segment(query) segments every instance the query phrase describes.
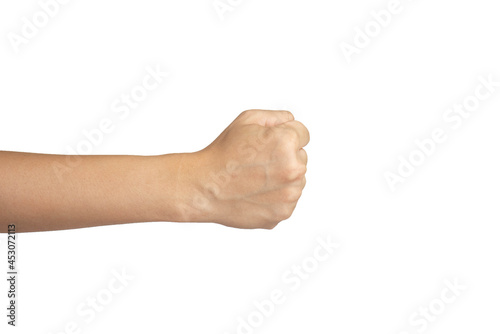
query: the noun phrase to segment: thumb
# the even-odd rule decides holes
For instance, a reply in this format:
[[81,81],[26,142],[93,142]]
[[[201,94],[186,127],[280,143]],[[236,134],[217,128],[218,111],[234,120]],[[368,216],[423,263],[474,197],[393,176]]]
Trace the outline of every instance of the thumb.
[[244,123],[249,124],[257,124],[263,126],[270,127],[294,120],[294,116],[291,112],[284,110],[263,110],[256,109],[245,111],[238,116]]

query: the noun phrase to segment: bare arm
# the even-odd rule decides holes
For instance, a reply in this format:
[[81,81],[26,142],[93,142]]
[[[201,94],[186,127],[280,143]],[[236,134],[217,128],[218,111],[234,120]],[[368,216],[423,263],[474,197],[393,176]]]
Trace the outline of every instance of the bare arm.
[[280,221],[289,217],[293,211],[305,184],[305,169],[307,157],[303,148],[310,138],[307,129],[288,112],[252,110],[243,113],[210,145],[199,152],[153,156],[73,156],[8,152],[0,152],[0,232],[6,232],[8,224],[16,224],[17,232],[57,230],[123,223],[161,221],[184,222],[214,222],[241,228],[272,228]]

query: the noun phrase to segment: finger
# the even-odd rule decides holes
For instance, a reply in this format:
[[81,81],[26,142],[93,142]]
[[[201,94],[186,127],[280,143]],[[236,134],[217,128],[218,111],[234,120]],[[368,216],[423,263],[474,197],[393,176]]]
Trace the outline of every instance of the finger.
[[299,189],[303,189],[305,187],[306,183],[306,176],[304,175],[303,177],[297,180],[290,184],[288,185],[291,186],[295,186],[299,188]]
[[283,124],[281,125],[290,128],[297,132],[299,141],[299,148],[305,147],[309,142],[310,138],[310,135],[308,130],[301,122],[297,121],[294,120]]
[[248,110],[243,112],[240,116],[246,123],[250,123],[257,124],[263,126],[270,127],[294,120],[294,116],[291,112],[284,110],[260,110]]
[[307,153],[302,147],[298,152],[298,160],[303,163],[307,165],[308,159]]

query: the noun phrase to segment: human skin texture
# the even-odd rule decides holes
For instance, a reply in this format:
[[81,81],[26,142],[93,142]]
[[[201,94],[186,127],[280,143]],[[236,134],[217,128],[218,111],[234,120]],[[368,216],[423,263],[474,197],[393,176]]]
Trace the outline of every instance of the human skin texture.
[[47,231],[137,222],[169,221],[174,222],[211,222],[238,228],[257,228],[272,229],[281,221],[290,217],[302,193],[305,183],[307,155],[303,148],[309,141],[309,132],[303,124],[295,120],[290,111],[248,110],[239,115],[209,146],[197,152],[147,156],[94,155],[80,156],[41,154],[0,151],[0,232],[7,232],[8,224],[16,224],[16,232]]

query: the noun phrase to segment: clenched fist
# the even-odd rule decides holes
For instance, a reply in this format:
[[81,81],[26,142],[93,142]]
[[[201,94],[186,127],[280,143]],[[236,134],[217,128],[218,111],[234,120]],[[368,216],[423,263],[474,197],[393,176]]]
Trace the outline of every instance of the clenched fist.
[[203,214],[211,221],[234,227],[245,228],[273,228],[281,221],[290,217],[301,195],[306,182],[305,176],[307,161],[307,154],[303,148],[309,141],[309,133],[305,126],[294,118],[291,112],[285,111],[249,110],[240,114],[220,135],[215,141],[203,150],[195,154],[200,154],[201,189],[194,194],[192,206]]

